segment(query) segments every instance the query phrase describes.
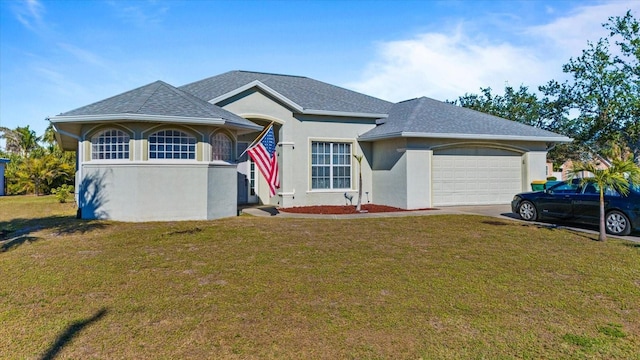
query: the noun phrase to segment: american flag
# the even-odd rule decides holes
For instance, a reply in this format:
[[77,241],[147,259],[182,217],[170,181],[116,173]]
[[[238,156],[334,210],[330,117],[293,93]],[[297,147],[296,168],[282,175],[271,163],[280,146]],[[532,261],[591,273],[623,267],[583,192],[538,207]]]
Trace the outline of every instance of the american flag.
[[276,145],[274,133],[272,124],[259,141],[253,146],[246,150],[250,157],[254,161],[262,175],[266,178],[269,188],[271,197],[275,196],[276,190],[280,187],[278,165],[276,151]]

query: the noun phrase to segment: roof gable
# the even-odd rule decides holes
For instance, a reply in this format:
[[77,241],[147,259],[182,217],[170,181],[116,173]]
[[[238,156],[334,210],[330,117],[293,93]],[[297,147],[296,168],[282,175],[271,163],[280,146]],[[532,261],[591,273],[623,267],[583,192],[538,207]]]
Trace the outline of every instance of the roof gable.
[[59,115],[54,118],[97,116],[108,115],[123,115],[127,114],[129,119],[135,119],[135,115],[144,116],[154,116],[188,118],[209,119],[223,119],[237,125],[254,125],[251,122],[219,107],[211,104],[188,93],[161,81],[157,81],[138,88]]
[[212,125],[231,128],[244,132],[259,130],[263,128],[250,121],[161,81],[157,81],[138,88],[77,109],[62,113],[49,119],[57,133],[58,141],[65,150],[76,150],[82,124],[130,121],[159,123]]
[[378,117],[384,117],[386,113],[393,104],[383,100],[306,77],[243,71],[232,71],[215,76],[182,86],[180,88],[204,100],[217,103],[252,87],[257,87],[282,101],[298,112],[310,114],[355,114],[359,116]]
[[360,136],[360,140],[372,140],[397,137],[437,137],[487,139],[499,139],[567,142],[572,140],[561,135],[524,124],[429,98],[422,97],[397,103],[390,109],[388,118],[381,121],[377,127]]

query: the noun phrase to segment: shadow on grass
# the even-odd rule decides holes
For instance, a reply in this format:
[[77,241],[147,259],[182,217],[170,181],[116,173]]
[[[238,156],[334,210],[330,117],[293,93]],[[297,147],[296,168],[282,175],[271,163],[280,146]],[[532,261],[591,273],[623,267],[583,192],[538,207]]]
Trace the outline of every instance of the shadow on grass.
[[108,224],[95,220],[81,220],[71,216],[50,216],[50,217],[26,219],[22,218],[13,219],[8,221],[0,221],[0,253],[13,249],[25,243],[38,241],[40,239],[30,235],[33,233],[42,230],[51,230],[55,232],[59,235],[72,234],[78,233],[83,234],[93,230],[105,228]]
[[7,241],[3,243],[0,247],[0,253],[8,251],[13,248],[17,247],[25,243],[31,243],[39,240],[40,239],[36,237],[26,236],[20,236],[22,237],[17,237]]
[[498,226],[505,226],[510,224],[508,223],[496,220],[486,220],[481,222],[484,224]]
[[53,343],[47,351],[40,359],[43,360],[49,360],[54,359],[57,355],[64,347],[67,344],[81,331],[87,326],[94,322],[100,320],[103,316],[107,314],[108,310],[106,308],[102,308],[91,317],[84,320],[79,321],[75,322],[68,326],[64,332],[58,336],[57,340]]
[[513,219],[515,219],[520,220],[521,218],[517,214],[511,212],[507,213],[502,213],[499,215]]

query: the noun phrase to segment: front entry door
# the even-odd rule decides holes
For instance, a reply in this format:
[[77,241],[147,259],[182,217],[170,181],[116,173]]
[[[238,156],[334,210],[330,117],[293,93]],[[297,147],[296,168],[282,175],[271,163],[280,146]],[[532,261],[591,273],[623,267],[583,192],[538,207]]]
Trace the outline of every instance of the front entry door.
[[[238,161],[237,168],[237,184],[238,204],[258,203],[258,199],[256,191],[256,182],[255,165],[246,152]],[[237,154],[240,155],[248,148],[248,142],[237,142]]]

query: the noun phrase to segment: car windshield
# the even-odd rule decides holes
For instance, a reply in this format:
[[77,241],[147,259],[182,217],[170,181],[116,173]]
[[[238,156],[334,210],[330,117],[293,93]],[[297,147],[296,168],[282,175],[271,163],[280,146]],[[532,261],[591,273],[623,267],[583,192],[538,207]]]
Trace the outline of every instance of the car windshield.
[[571,183],[564,181],[554,185],[549,188],[549,192],[556,193],[573,193],[578,192],[579,187],[579,183],[575,181],[571,182]]

